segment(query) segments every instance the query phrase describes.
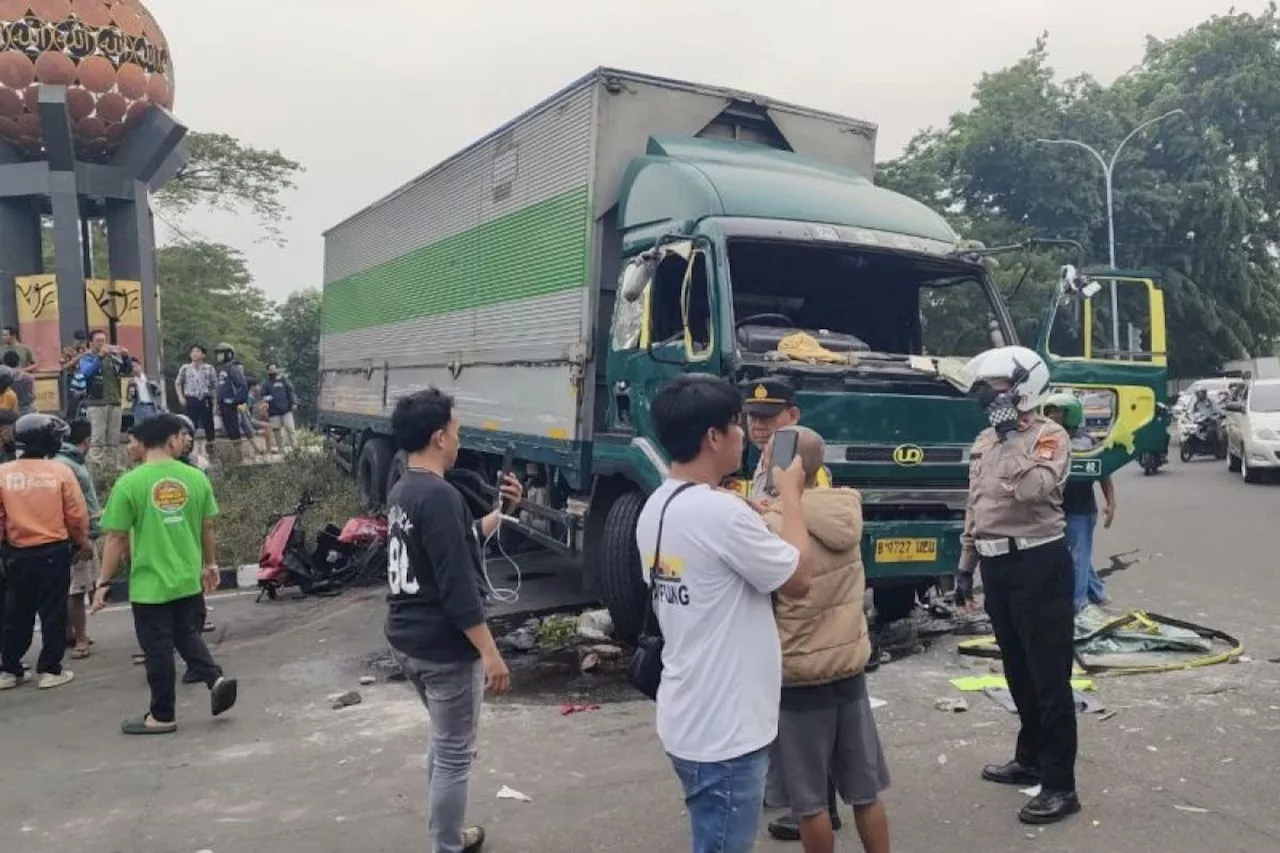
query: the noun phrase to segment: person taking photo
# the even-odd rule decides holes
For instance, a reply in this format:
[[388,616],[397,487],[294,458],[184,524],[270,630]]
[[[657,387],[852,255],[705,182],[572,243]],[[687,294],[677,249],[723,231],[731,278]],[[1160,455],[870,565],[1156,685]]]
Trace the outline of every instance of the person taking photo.
[[773,469],[772,477],[782,518],[781,537],[770,532],[757,512],[738,495],[721,490],[718,484],[740,468],[743,453],[742,396],[738,388],[721,378],[684,374],[665,385],[654,398],[650,411],[660,444],[671,463],[668,479],[648,497],[637,523],[636,541],[663,641],[661,681],[657,693],[657,732],[684,790],[694,853],[747,853],[753,849],[761,815],[770,746],[777,736],[782,659],[771,599],[773,593],[804,596],[812,579],[812,556],[801,507],[804,473],[798,458],[787,470]]

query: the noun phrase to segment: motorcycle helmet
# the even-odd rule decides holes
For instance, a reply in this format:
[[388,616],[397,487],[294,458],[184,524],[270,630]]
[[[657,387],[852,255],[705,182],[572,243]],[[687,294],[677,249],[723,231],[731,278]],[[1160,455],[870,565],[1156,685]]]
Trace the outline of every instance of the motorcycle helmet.
[[46,414],[32,413],[18,418],[13,427],[14,442],[24,457],[41,458],[49,458],[55,456],[70,433],[70,428],[66,421],[58,417]]
[[1038,354],[1028,348],[1017,346],[1006,346],[988,350],[972,358],[965,366],[964,373],[969,379],[971,389],[977,390],[977,386],[995,380],[1006,380],[1011,384],[1010,391],[1016,409],[1021,412],[1030,412],[1036,409],[1048,390],[1050,379],[1049,368]]
[[1083,422],[1084,418],[1083,406],[1079,398],[1069,392],[1058,392],[1047,397],[1042,405],[1042,410],[1047,414],[1049,409],[1058,409],[1063,411],[1063,427],[1069,431],[1077,430]]
[[15,379],[15,374],[14,370],[6,365],[0,365],[0,393],[11,388]]
[[215,348],[215,356],[220,360],[225,362],[230,361],[235,358],[235,350],[232,344],[225,342],[220,342]]

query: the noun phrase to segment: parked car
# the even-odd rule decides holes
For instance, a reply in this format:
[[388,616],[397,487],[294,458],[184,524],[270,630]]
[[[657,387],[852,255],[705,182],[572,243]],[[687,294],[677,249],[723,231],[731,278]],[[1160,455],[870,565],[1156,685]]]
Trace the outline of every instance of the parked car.
[[1256,483],[1266,474],[1280,469],[1280,379],[1266,379],[1249,382],[1238,399],[1226,403],[1227,423],[1228,465],[1230,471],[1240,473],[1246,483]]

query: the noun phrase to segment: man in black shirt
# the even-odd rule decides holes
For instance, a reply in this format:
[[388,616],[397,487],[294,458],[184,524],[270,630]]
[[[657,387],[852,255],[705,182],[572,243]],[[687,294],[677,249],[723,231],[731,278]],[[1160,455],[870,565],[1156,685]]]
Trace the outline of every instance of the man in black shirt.
[[[473,853],[483,846],[484,829],[464,824],[482,698],[485,689],[501,693],[509,687],[509,672],[485,620],[481,541],[494,534],[502,520],[498,509],[476,522],[460,493],[446,481],[445,474],[457,459],[460,429],[450,397],[433,388],[399,399],[391,420],[397,446],[407,454],[408,469],[388,495],[388,544],[389,610],[384,631],[398,661],[425,704],[432,722],[428,756],[428,824],[432,853]],[[520,484],[509,472],[504,472],[501,489],[505,512],[513,512],[523,498]]]

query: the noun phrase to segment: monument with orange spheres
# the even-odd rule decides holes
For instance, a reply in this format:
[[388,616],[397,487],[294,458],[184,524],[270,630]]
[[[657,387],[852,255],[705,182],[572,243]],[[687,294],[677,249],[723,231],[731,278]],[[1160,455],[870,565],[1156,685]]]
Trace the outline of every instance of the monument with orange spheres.
[[[151,195],[176,175],[189,157],[182,141],[187,130],[170,114],[174,97],[174,70],[168,43],[157,21],[139,0],[0,0],[0,324],[15,329],[35,354],[40,409],[61,407],[60,353],[92,328],[101,328],[143,362],[149,375],[159,377],[160,360],[154,232],[150,207]],[[92,238],[106,231],[108,269],[93,269]],[[45,242],[53,243],[53,268],[46,268]]]

